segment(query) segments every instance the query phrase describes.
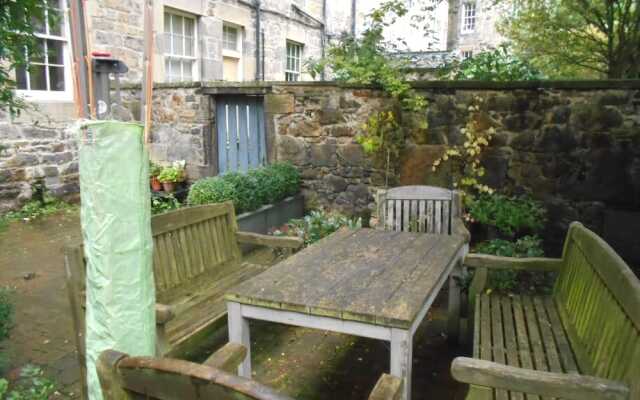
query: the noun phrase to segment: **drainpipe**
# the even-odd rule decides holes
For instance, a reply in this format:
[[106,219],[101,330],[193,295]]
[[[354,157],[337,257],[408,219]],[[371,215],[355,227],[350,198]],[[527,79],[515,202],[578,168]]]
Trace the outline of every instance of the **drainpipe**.
[[[325,55],[326,37],[327,11],[327,0],[323,0],[322,11],[322,22],[323,22],[321,34],[321,56],[324,61]],[[325,72],[324,67],[321,72],[321,81],[325,81]]]
[[261,0],[255,0],[256,18],[256,52],[255,50],[256,58],[256,69],[255,80],[260,82],[261,78],[261,70],[262,66],[261,61],[261,45],[262,41],[261,34]]
[[354,38],[355,38],[356,34],[356,0],[352,0],[351,9],[352,18],[351,23],[351,33]]

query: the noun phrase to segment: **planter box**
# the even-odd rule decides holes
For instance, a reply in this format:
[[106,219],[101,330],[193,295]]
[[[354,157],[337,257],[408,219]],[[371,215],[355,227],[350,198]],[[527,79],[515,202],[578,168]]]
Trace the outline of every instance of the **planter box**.
[[[264,234],[268,233],[270,229],[280,227],[291,219],[304,217],[304,198],[299,194],[287,198],[277,203],[264,206],[254,211],[241,214],[237,217],[238,227],[239,231],[244,231]],[[253,250],[254,246],[241,246],[243,253]]]

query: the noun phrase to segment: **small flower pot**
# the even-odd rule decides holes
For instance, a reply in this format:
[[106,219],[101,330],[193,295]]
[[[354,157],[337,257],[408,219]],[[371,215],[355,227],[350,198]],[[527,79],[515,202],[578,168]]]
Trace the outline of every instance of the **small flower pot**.
[[175,190],[176,183],[174,182],[162,182],[162,185],[165,192],[169,193],[173,193]]
[[162,184],[157,178],[158,177],[151,177],[150,181],[151,187],[151,188],[154,192],[158,192],[162,190],[163,189],[163,185]]

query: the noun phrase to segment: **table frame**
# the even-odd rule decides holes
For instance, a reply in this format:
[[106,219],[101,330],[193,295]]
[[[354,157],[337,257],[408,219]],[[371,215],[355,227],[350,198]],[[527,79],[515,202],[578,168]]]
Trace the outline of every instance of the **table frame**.
[[462,274],[462,262],[468,251],[468,244],[464,244],[450,262],[445,271],[438,280],[431,295],[427,298],[416,318],[408,329],[384,326],[362,322],[339,319],[325,316],[318,316],[280,309],[245,304],[227,300],[229,341],[241,344],[247,348],[247,355],[238,368],[238,375],[248,378],[252,378],[251,363],[251,349],[249,319],[253,319],[358,336],[381,340],[390,341],[390,373],[404,380],[403,400],[411,399],[411,379],[413,352],[413,337],[415,332],[424,319],[427,313],[445,282],[449,280],[448,332],[450,338],[457,341],[460,324],[460,289],[457,278]]

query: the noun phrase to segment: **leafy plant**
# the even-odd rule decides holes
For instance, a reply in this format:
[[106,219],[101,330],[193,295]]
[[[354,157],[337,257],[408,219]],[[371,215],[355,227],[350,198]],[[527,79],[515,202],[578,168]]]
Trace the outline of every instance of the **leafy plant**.
[[14,309],[13,304],[11,300],[11,291],[7,288],[0,288],[0,341],[1,341],[9,337],[9,332],[13,325],[13,321]]
[[160,214],[163,213],[180,208],[181,204],[179,200],[174,197],[173,194],[169,194],[165,197],[152,197],[151,202],[151,209],[152,215]]
[[26,108],[28,104],[15,94],[16,82],[13,76],[16,69],[29,68],[29,60],[35,60],[42,57],[41,39],[37,39],[34,31],[46,21],[51,25],[55,24],[60,18],[52,8],[47,14],[46,10],[49,3],[38,0],[22,0],[20,1],[4,1],[0,3],[0,57],[3,61],[0,65],[0,110],[7,110],[12,114],[19,114],[20,110]]
[[483,51],[472,57],[461,61],[456,58],[447,64],[439,74],[441,78],[454,80],[509,81],[536,80],[544,79],[543,74],[527,61],[520,58],[513,54],[510,48],[506,43],[495,49]]
[[468,211],[472,221],[485,225],[496,227],[500,232],[508,236],[512,236],[519,232],[530,232],[535,233],[539,231],[543,228],[546,221],[546,210],[541,203],[528,197],[508,197],[504,195],[495,193],[481,195],[474,199],[471,199],[468,204]]
[[[45,377],[41,368],[32,365],[28,365],[22,368],[19,381],[15,389],[8,391],[8,385],[6,381],[0,379],[0,399],[11,400],[48,400],[55,390],[55,386],[52,380]],[[3,398],[3,389],[5,395]]]
[[293,219],[280,229],[273,232],[274,236],[296,236],[304,240],[305,246],[316,242],[341,228],[346,226],[353,229],[361,225],[360,219],[352,219],[337,213],[331,213],[324,211],[311,211],[310,214],[301,219]]
[[184,169],[174,166],[169,166],[171,167],[166,167],[162,168],[161,172],[157,175],[157,179],[161,182],[182,182],[184,179]]
[[[551,288],[553,279],[553,274],[549,273],[518,271],[510,270],[501,270],[497,271],[491,271],[488,284],[490,290],[495,290],[504,293],[515,291],[522,293],[529,291],[533,292],[540,291],[547,292]],[[488,254],[507,257],[525,258],[528,257],[540,257],[544,256],[544,252],[542,248],[542,241],[539,236],[525,236],[515,241],[509,241],[501,239],[496,239],[479,244],[474,251],[483,254]]]
[[44,198],[44,202],[37,200],[32,200],[28,202],[18,211],[11,211],[1,216],[0,217],[0,224],[4,223],[5,224],[13,220],[20,220],[29,221],[57,213],[61,211],[69,211],[75,207],[61,200],[45,195]]
[[150,161],[149,169],[149,173],[150,177],[158,177],[162,171],[163,167],[157,164],[152,161]]
[[486,185],[481,183],[481,179],[485,174],[485,170],[481,163],[482,153],[488,146],[495,131],[488,121],[484,112],[481,107],[483,103],[483,99],[476,96],[468,109],[469,113],[466,125],[461,130],[465,137],[465,139],[462,145],[449,146],[442,157],[436,160],[433,164],[432,169],[434,172],[445,162],[451,159],[454,164],[452,172],[454,182],[454,186],[470,197],[477,193],[493,193],[493,190]]
[[[333,73],[336,81],[351,84],[373,85],[379,87],[399,105],[402,110],[419,115],[426,115],[427,100],[416,92],[408,82],[409,74],[407,67],[410,61],[399,57],[393,57],[390,53],[396,49],[396,45],[386,40],[384,34],[386,28],[396,22],[397,18],[408,14],[405,2],[398,0],[384,1],[380,6],[367,15],[367,27],[359,37],[344,35],[337,41],[329,46],[326,57],[318,61],[311,61],[307,64],[312,78],[328,69]],[[387,111],[395,115],[378,116],[380,123],[376,125],[371,121],[363,127],[364,129],[358,140],[369,153],[377,152],[388,159],[400,152],[394,146],[398,143],[404,143],[406,130],[390,126],[390,119],[397,120],[399,115],[394,111]],[[419,128],[426,129],[427,125],[426,117],[422,116],[417,123]],[[384,141],[380,128],[385,130]]]
[[252,170],[245,174],[237,173],[229,173],[219,176],[199,180],[191,186],[187,200],[189,204],[194,205],[215,203],[229,200],[233,202],[237,213],[252,211],[263,205],[279,201],[298,192],[300,187],[300,175],[296,168],[288,163],[277,163],[263,168]]

